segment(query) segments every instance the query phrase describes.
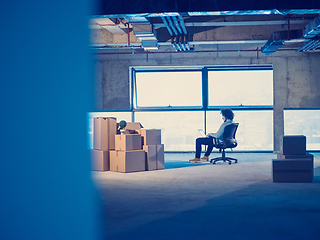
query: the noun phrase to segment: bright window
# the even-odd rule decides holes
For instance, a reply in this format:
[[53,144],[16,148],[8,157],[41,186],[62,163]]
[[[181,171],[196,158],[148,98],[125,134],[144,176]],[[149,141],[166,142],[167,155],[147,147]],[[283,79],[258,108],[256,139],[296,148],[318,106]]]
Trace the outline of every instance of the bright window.
[[307,150],[320,150],[320,110],[318,109],[313,110],[313,109],[297,110],[293,109],[284,109],[284,135],[305,135],[307,142]]
[[173,71],[169,72],[137,72],[135,77],[136,85],[136,96],[135,107],[174,107],[197,106],[202,106],[202,95],[201,72],[178,72]]
[[252,65],[250,66],[213,66],[203,67],[199,66],[187,67],[182,66],[158,67],[131,67],[131,74],[131,99],[134,121],[139,122],[146,128],[162,128],[162,139],[165,146],[165,151],[195,151],[195,139],[200,136],[199,129],[209,132],[216,132],[222,123],[220,109],[224,107],[232,109],[235,113],[235,122],[239,123],[237,138],[239,144],[236,150],[250,150],[273,151],[273,67],[269,65]]
[[[234,150],[255,150],[266,151],[273,150],[273,110],[263,111],[234,111],[235,116],[233,121],[240,124],[237,130],[236,137],[238,144],[237,148]],[[207,111],[207,133],[216,132],[222,123],[223,123],[222,118],[220,111]]]
[[233,70],[231,71],[208,71],[208,92],[209,106],[273,106],[273,70]]
[[161,129],[161,138],[164,145],[165,151],[195,151],[195,139],[200,136],[198,130],[199,129],[204,129],[204,113],[201,111],[159,111],[155,112],[135,112],[135,121],[141,123],[144,128],[151,129],[155,128],[157,129]]

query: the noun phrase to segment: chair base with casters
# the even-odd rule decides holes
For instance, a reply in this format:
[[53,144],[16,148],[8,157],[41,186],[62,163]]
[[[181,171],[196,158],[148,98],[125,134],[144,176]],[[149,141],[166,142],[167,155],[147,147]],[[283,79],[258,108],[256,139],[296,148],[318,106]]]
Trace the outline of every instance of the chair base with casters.
[[232,162],[233,160],[236,164],[238,161],[238,160],[234,158],[228,157],[225,156],[225,149],[222,149],[222,157],[220,157],[214,158],[210,160],[210,163],[215,164],[216,164],[217,161],[221,161],[228,162],[229,164],[229,166]]

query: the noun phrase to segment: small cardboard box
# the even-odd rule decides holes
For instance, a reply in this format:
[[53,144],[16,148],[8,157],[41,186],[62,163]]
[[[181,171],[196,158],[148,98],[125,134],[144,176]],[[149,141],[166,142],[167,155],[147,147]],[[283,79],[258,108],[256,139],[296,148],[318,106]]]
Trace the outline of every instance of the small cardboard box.
[[115,150],[126,151],[137,150],[141,150],[141,135],[139,134],[118,134],[120,135],[115,135]]
[[314,156],[312,154],[306,153],[306,155],[289,155],[277,154],[277,159],[297,159],[304,160],[302,159],[309,160],[311,159],[313,162]]
[[103,151],[101,150],[96,150],[92,149],[90,150],[91,156],[91,168],[92,170],[101,171],[109,171],[110,169],[110,164],[109,157],[110,151],[108,150]]
[[136,122],[127,122],[127,124],[125,128],[123,129],[130,130],[138,130],[144,127],[140,124],[142,123]]
[[119,172],[123,172],[125,173],[130,172],[145,171],[145,151],[141,150],[131,151],[119,151],[113,150],[115,151],[110,151],[110,171]]
[[116,128],[117,124],[116,122],[116,118],[104,118],[96,117],[98,118],[94,118],[94,147],[92,148],[99,150],[114,150],[115,148],[115,137],[117,129]]
[[143,145],[160,145],[161,143],[161,129],[142,129],[138,130],[138,133],[142,135],[141,136],[143,139]]
[[302,135],[285,135],[280,137],[280,154],[285,155],[305,155],[306,153],[306,137]]
[[300,159],[297,158],[293,159],[273,159],[272,162],[273,182],[312,182],[313,178],[313,159]]

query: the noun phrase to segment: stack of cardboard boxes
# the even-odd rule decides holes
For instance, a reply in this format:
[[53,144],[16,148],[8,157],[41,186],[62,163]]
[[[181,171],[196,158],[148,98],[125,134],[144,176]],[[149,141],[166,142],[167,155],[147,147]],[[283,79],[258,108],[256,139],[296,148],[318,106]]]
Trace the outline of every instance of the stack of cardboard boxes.
[[277,155],[277,159],[272,159],[273,182],[312,182],[313,178],[313,173],[314,159],[313,155],[306,152],[306,137],[302,135],[289,135],[285,136],[281,136],[280,141],[280,154]]
[[93,150],[91,150],[91,160],[92,170],[103,171],[110,171],[110,150],[115,150],[115,137],[117,130],[117,125],[116,118],[101,118],[97,117],[99,118],[94,118],[94,133]]
[[140,123],[132,122],[128,122],[125,128],[125,132],[121,134],[117,134],[117,124],[115,118],[94,118],[94,150],[92,150],[92,170],[104,171],[127,172],[145,171],[149,170],[164,169],[164,146],[161,142],[161,129],[144,129]]
[[145,169],[148,170],[155,170],[164,169],[164,146],[161,142],[161,130],[159,129],[141,129],[137,131],[141,134],[142,139],[143,149],[145,151],[146,161]]

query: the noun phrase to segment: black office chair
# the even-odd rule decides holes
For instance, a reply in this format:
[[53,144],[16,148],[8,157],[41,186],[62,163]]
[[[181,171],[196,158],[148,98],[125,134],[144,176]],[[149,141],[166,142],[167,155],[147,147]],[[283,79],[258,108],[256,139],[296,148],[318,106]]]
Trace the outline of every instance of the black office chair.
[[222,152],[222,157],[219,157],[211,159],[210,162],[211,163],[215,164],[218,161],[224,161],[224,162],[228,161],[229,164],[231,164],[233,159],[237,164],[238,160],[234,158],[226,157],[225,154],[225,149],[228,148],[232,149],[236,147],[238,145],[236,140],[235,137],[235,136],[239,123],[233,123],[231,124],[226,126],[224,130],[223,138],[223,142],[216,141],[216,145],[215,147],[219,149],[219,152],[223,151]]

